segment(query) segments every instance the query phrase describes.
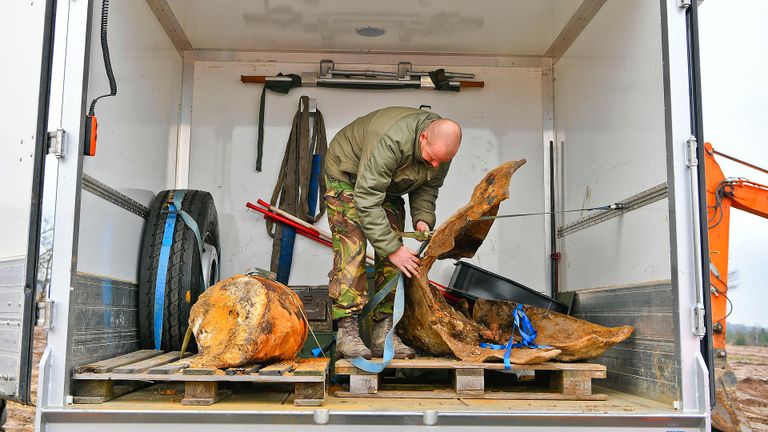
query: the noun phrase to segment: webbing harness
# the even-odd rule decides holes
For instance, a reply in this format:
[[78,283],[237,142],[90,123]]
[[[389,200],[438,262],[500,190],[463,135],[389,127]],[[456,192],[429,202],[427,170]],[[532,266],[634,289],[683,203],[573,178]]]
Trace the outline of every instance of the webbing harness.
[[[514,320],[513,322],[512,333],[507,344],[503,345],[487,343],[483,342],[479,344],[480,347],[495,350],[505,350],[503,358],[505,369],[511,369],[511,365],[510,358],[512,349],[525,347],[533,349],[538,348],[550,348],[547,346],[540,346],[534,343],[537,333],[523,309],[522,304],[518,304],[513,311]],[[521,342],[514,343],[514,337],[517,330],[521,337]]]
[[[172,247],[177,216],[181,217],[183,221],[194,233],[199,252],[201,271],[201,276],[205,274],[202,270],[203,244],[197,222],[181,207],[186,191],[182,190],[171,191],[167,201],[168,213],[165,223],[156,278],[154,302],[154,319],[153,324],[155,349],[161,349],[164,311],[166,280],[168,271],[168,264]],[[201,278],[201,292],[205,290],[206,281]]]
[[[310,136],[309,96],[301,96],[298,108],[293,118],[292,127],[285,151],[277,181],[270,199],[270,204],[307,222],[314,223],[321,218],[325,210],[325,202],[322,198],[327,190],[324,180],[320,175],[321,168],[327,149],[327,142],[323,117],[321,111],[316,109],[314,127]],[[274,239],[270,266],[270,270],[277,274],[277,281],[288,284],[294,248],[295,229],[275,223],[270,219],[266,219],[267,233]],[[314,210],[319,202],[319,212]]]
[[[301,79],[299,75],[293,74],[288,74],[291,78],[291,82],[271,81],[265,82],[260,99],[260,103],[258,125],[257,152],[256,171],[259,172],[262,170],[263,145],[264,129],[264,122],[266,98],[266,93],[268,89],[283,94],[287,94],[291,88],[301,86]],[[283,76],[281,72],[278,76]]]

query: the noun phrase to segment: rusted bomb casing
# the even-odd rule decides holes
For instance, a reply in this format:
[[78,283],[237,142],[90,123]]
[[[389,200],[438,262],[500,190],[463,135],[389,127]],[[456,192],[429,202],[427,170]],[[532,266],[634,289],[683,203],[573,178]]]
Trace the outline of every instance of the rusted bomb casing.
[[293,359],[301,349],[307,337],[309,327],[303,317],[302,302],[294,292],[283,284],[254,275],[239,274],[220,282],[206,290],[191,309],[190,324],[198,346],[200,356],[193,362],[198,366],[225,368],[238,366],[250,363],[277,361]]

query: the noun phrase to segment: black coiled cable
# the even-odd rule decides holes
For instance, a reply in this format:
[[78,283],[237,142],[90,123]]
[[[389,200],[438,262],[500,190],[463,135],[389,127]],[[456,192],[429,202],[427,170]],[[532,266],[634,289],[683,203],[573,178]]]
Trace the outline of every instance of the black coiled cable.
[[95,112],[95,106],[98,100],[105,97],[115,96],[117,93],[117,86],[112,67],[108,44],[107,37],[109,0],[102,0],[101,23],[100,36],[103,58],[107,76],[109,81],[110,93],[95,98],[91,103],[89,111],[89,116],[94,116]]

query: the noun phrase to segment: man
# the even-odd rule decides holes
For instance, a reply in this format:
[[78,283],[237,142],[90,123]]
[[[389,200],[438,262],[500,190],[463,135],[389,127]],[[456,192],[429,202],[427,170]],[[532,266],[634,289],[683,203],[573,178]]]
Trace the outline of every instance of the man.
[[[416,253],[403,245],[395,231],[403,231],[405,216],[403,195],[408,194],[412,220],[417,231],[428,232],[435,226],[435,202],[452,159],[458,151],[461,140],[461,129],[457,123],[424,110],[402,107],[389,107],[371,113],[355,120],[336,135],[329,146],[324,168],[327,191],[325,196],[328,218],[333,238],[334,264],[329,276],[329,295],[333,300],[332,314],[338,325],[336,348],[346,358],[382,356],[385,336],[392,327],[393,293],[385,299],[371,312],[374,323],[370,350],[360,339],[358,317],[367,300],[367,280],[365,270],[366,238],[375,249],[375,280],[377,289],[381,288],[400,271],[409,277],[418,273],[419,260]],[[412,358],[416,353],[395,335],[394,342],[395,358]]]

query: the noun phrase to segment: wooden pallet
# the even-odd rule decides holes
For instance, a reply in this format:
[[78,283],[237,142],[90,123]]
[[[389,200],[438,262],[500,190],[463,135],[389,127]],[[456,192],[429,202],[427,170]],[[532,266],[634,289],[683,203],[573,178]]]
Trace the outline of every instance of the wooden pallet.
[[74,375],[75,383],[75,393],[74,402],[86,404],[101,403],[126,394],[149,382],[185,382],[185,395],[181,402],[185,405],[211,405],[231,393],[225,389],[219,389],[219,384],[226,382],[245,382],[282,384],[289,383],[294,385],[295,393],[294,404],[300,406],[321,406],[325,400],[329,361],[325,358],[298,359],[291,361],[269,364],[255,364],[226,369],[189,367],[194,356],[179,360],[179,352],[164,352],[156,350],[141,350],[76,368]]
[[[417,358],[401,360],[394,359],[386,369],[443,369],[454,370],[452,388],[439,390],[423,386],[415,390],[400,385],[396,390],[380,388],[382,384],[382,374],[374,374],[363,371],[355,367],[347,360],[338,360],[335,365],[335,374],[340,375],[349,375],[350,381],[349,387],[334,393],[338,397],[371,398],[446,398],[555,400],[607,400],[606,395],[592,393],[591,382],[593,378],[606,378],[606,369],[604,365],[583,363],[561,363],[549,362],[531,365],[512,365],[510,370],[505,371],[503,363],[475,363],[443,358]],[[490,391],[488,383],[495,383],[494,377],[506,378],[497,373],[488,375],[485,371],[502,371],[526,375],[534,374],[535,378],[522,383],[515,391]]]

